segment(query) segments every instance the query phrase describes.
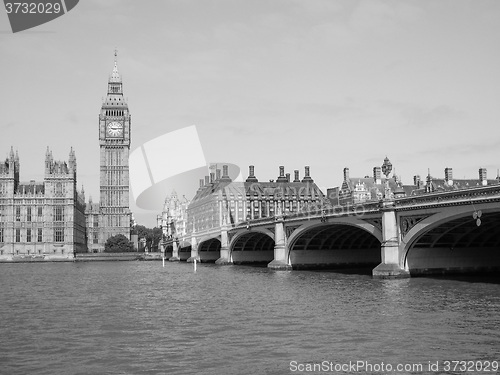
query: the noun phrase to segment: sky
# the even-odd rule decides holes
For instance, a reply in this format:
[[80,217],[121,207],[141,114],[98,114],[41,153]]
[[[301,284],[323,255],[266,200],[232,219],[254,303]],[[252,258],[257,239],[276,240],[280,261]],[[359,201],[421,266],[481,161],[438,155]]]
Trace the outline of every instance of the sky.
[[[12,145],[19,152],[22,181],[43,180],[45,150],[49,146],[56,160],[67,160],[71,146],[75,150],[78,166],[78,183],[95,202],[99,196],[99,163],[98,116],[114,61],[114,50],[118,49],[118,65],[132,118],[132,150],[169,132],[195,125],[207,162],[228,162],[239,166],[246,178],[249,165],[254,165],[256,177],[264,181],[277,178],[281,164],[289,174],[308,165],[315,183],[324,188],[341,185],[344,167],[349,167],[351,177],[372,176],[373,166],[380,166],[387,155],[404,183],[411,184],[415,174],[444,178],[444,168],[452,166],[454,178],[477,178],[480,166],[488,169],[488,178],[494,178],[500,165],[500,2],[496,0],[199,0],[83,0],[67,14],[39,27],[12,34],[6,12],[0,12],[0,159],[5,159]],[[158,211],[141,210],[131,197],[130,206],[138,223],[154,227]]]

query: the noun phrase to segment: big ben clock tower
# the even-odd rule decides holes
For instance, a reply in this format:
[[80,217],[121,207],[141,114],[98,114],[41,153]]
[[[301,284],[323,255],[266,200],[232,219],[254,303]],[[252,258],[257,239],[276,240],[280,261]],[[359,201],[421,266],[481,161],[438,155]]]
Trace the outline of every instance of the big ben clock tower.
[[100,200],[99,241],[102,247],[108,238],[121,233],[130,239],[130,223],[131,213],[129,207],[129,156],[131,137],[131,118],[127,104],[123,95],[123,89],[122,80],[117,67],[117,54],[115,50],[115,58],[113,71],[108,81],[107,96],[102,105],[99,117],[100,169]]

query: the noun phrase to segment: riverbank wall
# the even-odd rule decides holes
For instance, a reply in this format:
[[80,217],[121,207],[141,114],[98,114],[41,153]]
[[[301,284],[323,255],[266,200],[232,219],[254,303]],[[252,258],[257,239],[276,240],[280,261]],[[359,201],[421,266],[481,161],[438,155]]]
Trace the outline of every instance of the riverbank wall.
[[56,257],[48,255],[18,255],[0,258],[0,263],[21,263],[54,262],[83,262],[106,261],[123,261],[148,260],[146,261],[155,260],[162,260],[162,253],[148,253],[126,252],[124,253],[77,253],[75,256],[73,255],[65,257]]

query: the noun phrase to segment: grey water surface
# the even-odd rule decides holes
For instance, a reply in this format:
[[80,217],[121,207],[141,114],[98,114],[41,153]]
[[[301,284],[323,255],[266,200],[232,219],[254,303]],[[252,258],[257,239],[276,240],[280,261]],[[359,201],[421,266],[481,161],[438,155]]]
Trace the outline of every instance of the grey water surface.
[[[137,262],[116,262],[9,264],[0,264],[0,374],[274,374],[313,373],[381,373],[380,365],[419,364],[423,367],[394,373],[468,373],[445,371],[444,361],[470,361],[483,363],[500,360],[500,284],[483,279],[419,278],[396,280],[377,280],[368,275],[317,271],[271,271],[266,268],[198,264],[196,273],[190,263]],[[356,370],[346,367],[349,363],[380,366]],[[437,363],[440,371],[428,367]],[[497,373],[492,370],[473,373]]]

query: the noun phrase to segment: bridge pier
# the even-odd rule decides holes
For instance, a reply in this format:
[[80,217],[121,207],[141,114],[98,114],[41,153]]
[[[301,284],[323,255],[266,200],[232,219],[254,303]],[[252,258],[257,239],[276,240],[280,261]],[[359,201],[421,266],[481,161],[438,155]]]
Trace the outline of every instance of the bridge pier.
[[172,258],[171,256],[168,260],[171,262],[178,261],[180,260],[179,256],[179,252],[178,243],[174,238],[172,245],[173,245]]
[[384,199],[381,209],[382,213],[382,234],[381,255],[381,263],[372,272],[373,278],[403,278],[410,277],[409,271],[404,269],[400,262],[401,256],[401,246],[395,210],[393,207],[394,201]]
[[216,260],[215,264],[220,265],[229,265],[233,263],[231,257],[229,245],[227,226],[224,219],[224,221],[221,232],[221,239],[220,258]]
[[198,245],[197,240],[195,236],[192,236],[191,256],[187,259],[187,262],[190,263],[194,262],[195,259],[198,263],[200,260],[200,258],[198,252]]
[[280,212],[276,218],[274,238],[275,238],[274,255],[274,259],[269,263],[267,267],[274,270],[291,270],[292,268],[289,262],[287,245],[285,236],[285,232],[284,217]]

